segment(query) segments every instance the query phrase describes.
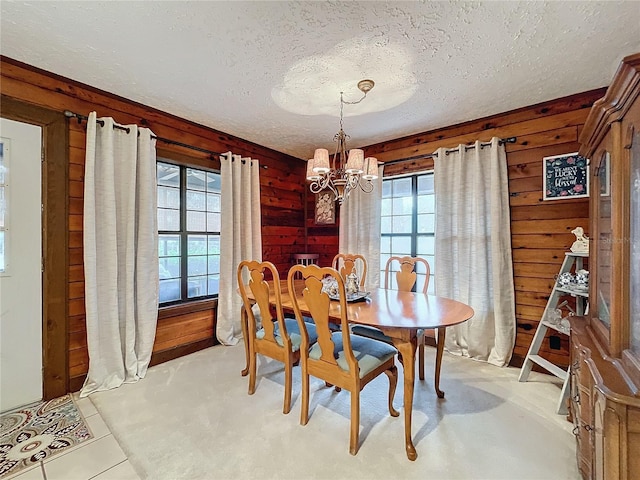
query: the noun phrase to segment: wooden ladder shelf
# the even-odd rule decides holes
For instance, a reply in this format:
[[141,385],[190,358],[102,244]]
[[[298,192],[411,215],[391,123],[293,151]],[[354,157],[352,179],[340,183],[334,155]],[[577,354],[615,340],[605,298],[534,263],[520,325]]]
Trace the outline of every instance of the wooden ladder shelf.
[[[576,315],[580,316],[586,314],[585,309],[588,309],[588,291],[578,290],[562,287],[555,283],[530,347],[527,354],[518,379],[519,382],[526,382],[528,378],[534,363],[548,371],[557,377],[563,380],[563,386],[556,410],[558,414],[567,414],[567,400],[569,393],[569,369],[565,370],[547,360],[538,354],[548,329],[553,329],[565,335],[569,335],[569,330],[548,321],[549,314],[558,307],[559,299],[566,294],[576,297]],[[588,257],[588,253],[580,253],[566,252],[559,274],[571,272],[573,267],[575,272],[583,268],[583,258]]]

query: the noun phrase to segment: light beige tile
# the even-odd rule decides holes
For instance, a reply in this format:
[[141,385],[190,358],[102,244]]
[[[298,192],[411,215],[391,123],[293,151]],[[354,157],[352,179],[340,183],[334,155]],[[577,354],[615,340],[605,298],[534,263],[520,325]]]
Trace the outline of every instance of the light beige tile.
[[131,465],[129,461],[125,461],[92,478],[91,480],[140,480],[140,478]]
[[126,460],[126,457],[117,442],[111,434],[105,437],[89,443],[83,447],[75,449],[69,453],[56,456],[44,464],[46,476],[47,480],[86,480],[93,477]]
[[80,398],[74,393],[74,400],[77,406],[80,410],[85,419],[97,414],[98,412],[94,405],[89,397]]
[[[108,427],[100,415],[98,414],[86,418],[86,422],[89,429],[92,433],[94,438],[88,441],[94,441],[103,437],[111,433]],[[83,443],[78,446],[82,447]]]
[[7,480],[44,480],[41,464],[37,464],[32,467],[30,467],[26,470],[22,470],[18,475],[8,477]]

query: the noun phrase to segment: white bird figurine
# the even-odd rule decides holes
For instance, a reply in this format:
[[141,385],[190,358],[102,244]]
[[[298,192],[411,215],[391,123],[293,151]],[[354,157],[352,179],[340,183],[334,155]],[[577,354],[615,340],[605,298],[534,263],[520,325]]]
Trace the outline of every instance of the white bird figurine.
[[572,232],[576,237],[576,242],[575,240],[570,249],[574,253],[589,253],[589,238],[585,235],[582,227],[576,227]]

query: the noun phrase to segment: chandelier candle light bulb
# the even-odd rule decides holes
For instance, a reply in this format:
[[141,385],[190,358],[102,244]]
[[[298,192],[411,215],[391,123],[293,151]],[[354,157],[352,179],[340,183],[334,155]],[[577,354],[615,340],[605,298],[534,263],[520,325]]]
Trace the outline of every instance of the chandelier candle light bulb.
[[329,153],[327,149],[320,148],[315,150],[314,157],[308,160],[306,179],[311,182],[310,189],[312,193],[318,193],[324,190],[330,190],[334,195],[340,206],[349,195],[351,191],[358,187],[366,193],[371,193],[373,189],[373,180],[378,179],[378,160],[373,157],[364,158],[364,151],[360,149],[351,149],[347,154],[346,141],[348,137],[343,130],[343,104],[356,104],[361,102],[374,85],[373,80],[363,80],[358,83],[358,87],[364,94],[360,100],[353,102],[343,101],[343,92],[341,92],[340,103],[340,131],[333,137],[337,144],[331,165],[329,159]]

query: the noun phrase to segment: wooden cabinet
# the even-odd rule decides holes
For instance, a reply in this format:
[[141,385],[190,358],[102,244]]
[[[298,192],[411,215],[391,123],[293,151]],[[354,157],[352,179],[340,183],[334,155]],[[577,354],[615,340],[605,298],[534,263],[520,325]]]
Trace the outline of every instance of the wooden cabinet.
[[574,319],[571,326],[571,347],[570,406],[577,443],[576,453],[579,470],[586,479],[621,479],[630,480],[640,478],[640,53],[624,59],[604,97],[594,104],[580,137],[582,155],[590,159],[591,190],[590,195],[590,314]]

